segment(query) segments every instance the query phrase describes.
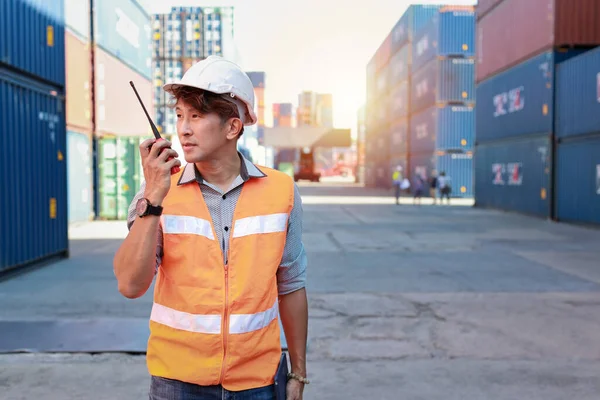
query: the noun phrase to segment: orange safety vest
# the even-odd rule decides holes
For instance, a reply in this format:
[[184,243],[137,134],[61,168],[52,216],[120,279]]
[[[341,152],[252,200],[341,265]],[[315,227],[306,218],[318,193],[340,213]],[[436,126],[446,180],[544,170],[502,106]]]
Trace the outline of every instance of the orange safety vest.
[[177,186],[181,173],[172,176],[171,188],[163,204],[164,209],[161,217],[164,245],[164,255],[156,279],[147,354],[149,374],[204,386],[221,384],[227,390],[237,391],[272,385],[281,354],[280,330],[278,320],[278,295],[276,274],[283,254],[289,217],[294,201],[294,186],[290,176],[264,167],[265,178],[253,178],[244,183],[235,209],[232,225],[226,234],[230,235],[228,265],[224,265],[222,251],[212,224],[212,219],[197,182]]

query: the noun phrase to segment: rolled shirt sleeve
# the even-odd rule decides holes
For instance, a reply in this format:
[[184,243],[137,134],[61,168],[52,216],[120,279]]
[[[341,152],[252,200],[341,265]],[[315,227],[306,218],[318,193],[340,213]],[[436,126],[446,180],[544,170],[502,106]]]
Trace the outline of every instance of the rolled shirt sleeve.
[[302,240],[303,213],[301,196],[297,187],[294,183],[294,202],[289,221],[288,226],[286,241],[282,258],[277,274],[278,290],[280,295],[288,294],[303,288],[306,286],[306,280],[307,258],[304,246]]

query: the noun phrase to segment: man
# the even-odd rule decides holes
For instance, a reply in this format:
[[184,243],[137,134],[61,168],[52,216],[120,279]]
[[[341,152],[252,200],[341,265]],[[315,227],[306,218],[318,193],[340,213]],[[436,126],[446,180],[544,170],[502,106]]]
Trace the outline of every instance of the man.
[[150,400],[254,399],[259,400],[275,399],[274,380],[281,356],[280,328],[277,316],[279,312],[287,341],[291,366],[287,389],[287,400],[301,400],[306,378],[307,299],[305,290],[306,256],[302,242],[302,206],[300,196],[292,179],[279,171],[255,166],[236,150],[238,137],[243,133],[244,126],[256,123],[253,86],[247,75],[236,65],[219,57],[212,56],[190,67],[180,82],[165,85],[164,89],[173,96],[177,118],[177,131],[187,164],[180,172],[171,175],[171,169],[181,164],[167,140],[148,140],[140,145],[145,183],[130,206],[129,233],[114,257],[114,268],[120,292],[127,298],[138,298],[146,292],[156,275],[153,307],[151,312],[147,362],[151,377]]
[[401,193],[401,187],[403,179],[402,172],[402,166],[398,165],[392,175],[392,179],[395,190],[395,193],[396,205],[399,205],[399,201]]
[[448,204],[450,203],[451,183],[451,178],[443,171],[439,174],[438,181],[438,185],[440,192],[440,204],[444,203],[443,202],[444,197],[446,197]]
[[437,202],[437,188],[438,182],[437,171],[433,170],[430,177],[429,184],[430,197],[432,198],[434,206]]

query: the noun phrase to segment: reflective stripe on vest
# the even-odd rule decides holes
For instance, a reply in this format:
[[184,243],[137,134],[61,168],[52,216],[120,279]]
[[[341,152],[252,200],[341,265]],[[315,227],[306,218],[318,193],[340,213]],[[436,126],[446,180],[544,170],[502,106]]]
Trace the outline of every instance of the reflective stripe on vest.
[[[171,327],[171,328],[191,332],[209,334],[221,334],[221,315],[196,315],[180,311],[154,303],[153,306],[150,319],[155,322]],[[229,317],[229,334],[242,334],[266,328],[271,322],[277,318],[278,312],[278,303],[276,300],[274,305],[266,311],[253,314],[234,314]]]

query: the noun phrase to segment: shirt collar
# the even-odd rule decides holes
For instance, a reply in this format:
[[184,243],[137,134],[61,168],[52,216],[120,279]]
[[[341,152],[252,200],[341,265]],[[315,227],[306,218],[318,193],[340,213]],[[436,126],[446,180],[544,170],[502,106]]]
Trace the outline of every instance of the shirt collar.
[[[251,178],[262,178],[268,176],[260,170],[256,165],[244,157],[242,153],[238,152],[238,155],[242,161],[241,166],[240,175],[244,183]],[[183,185],[195,181],[202,185],[204,181],[200,173],[193,162],[185,165],[182,175],[178,181],[178,185]]]

